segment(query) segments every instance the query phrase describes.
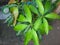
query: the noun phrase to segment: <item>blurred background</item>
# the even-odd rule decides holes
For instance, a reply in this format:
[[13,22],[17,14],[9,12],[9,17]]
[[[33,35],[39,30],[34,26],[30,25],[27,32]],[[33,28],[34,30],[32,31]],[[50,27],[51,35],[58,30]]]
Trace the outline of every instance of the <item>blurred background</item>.
[[[7,24],[3,23],[4,21],[10,15],[10,13],[9,14],[4,14],[2,12],[1,9],[4,5],[8,4],[9,0],[0,0],[0,45],[23,45],[23,41],[25,39],[16,36],[16,35],[12,27],[8,27]],[[51,22],[51,25],[53,25],[53,30],[49,32],[49,34],[47,36],[46,35],[43,36],[42,41],[40,44],[42,45],[60,45],[60,20],[58,20],[57,21],[55,20]],[[60,8],[58,8],[57,13],[60,13],[60,12],[59,12],[60,10],[59,9],[60,9]],[[29,45],[33,45],[32,41],[29,43]],[[54,2],[55,0],[52,1]],[[59,10],[59,11],[58,10]],[[22,37],[22,36],[21,36]]]

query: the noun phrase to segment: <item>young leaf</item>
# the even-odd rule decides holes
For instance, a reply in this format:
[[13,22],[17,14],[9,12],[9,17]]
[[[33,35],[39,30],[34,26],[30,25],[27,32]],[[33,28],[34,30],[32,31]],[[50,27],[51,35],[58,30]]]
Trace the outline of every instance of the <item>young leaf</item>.
[[38,15],[39,14],[37,8],[32,5],[29,5],[30,10],[34,13]]
[[40,32],[40,29],[39,31],[38,29],[37,34],[39,38],[39,42],[40,41],[42,40],[42,36]]
[[23,6],[23,8],[27,19],[31,24],[32,19],[32,15],[30,10],[28,6],[26,5]]
[[25,15],[21,14],[20,15],[18,19],[18,21],[22,22],[26,22],[28,20],[23,16]]
[[45,16],[46,18],[55,19],[60,19],[60,16],[55,13],[52,13],[48,14]]
[[17,24],[14,28],[15,31],[20,31],[24,30],[27,26],[26,24]]
[[43,35],[45,34],[45,30],[44,25],[42,22],[41,25],[39,27],[40,34]]
[[34,25],[34,29],[37,30],[38,30],[38,29],[42,22],[41,23],[41,18],[39,18],[35,21]]
[[45,13],[49,11],[50,9],[51,11],[51,2],[50,1],[46,1],[45,8],[44,6],[45,10]]
[[16,24],[16,21],[18,17],[19,13],[18,7],[11,7],[10,10],[14,18],[13,26],[17,25]]
[[38,7],[39,11],[43,16],[44,13],[44,8],[42,2],[40,0],[36,0],[36,3]]
[[45,33],[48,35],[49,30],[49,26],[47,20],[44,18],[43,17],[43,22]]
[[30,28],[25,35],[24,44],[24,45],[28,45],[29,42],[32,38],[32,32]]
[[39,40],[36,32],[33,28],[32,30],[32,40],[34,41],[34,45],[39,45]]
[[[40,30],[40,34],[43,35],[45,34],[45,30],[43,22],[39,27],[40,27],[39,30]],[[51,30],[52,30],[52,28],[49,24],[48,29]]]

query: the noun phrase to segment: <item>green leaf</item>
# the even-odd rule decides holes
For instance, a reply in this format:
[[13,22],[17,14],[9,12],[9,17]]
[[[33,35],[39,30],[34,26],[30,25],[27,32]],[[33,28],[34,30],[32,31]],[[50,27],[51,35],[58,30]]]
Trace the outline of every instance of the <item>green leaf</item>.
[[13,15],[17,17],[17,16],[19,13],[18,7],[12,7],[11,6],[10,11]]
[[38,15],[39,14],[37,8],[32,5],[29,5],[30,10],[34,13]]
[[51,2],[50,1],[46,1],[45,8],[45,13],[49,11],[50,9],[51,11]]
[[11,19],[6,23],[8,23],[8,27],[9,26],[12,24],[13,20],[12,16]]
[[60,16],[55,13],[52,13],[48,14],[45,16],[46,18],[55,19],[60,19]]
[[28,45],[29,42],[32,38],[32,32],[30,28],[25,35],[24,44],[24,45]]
[[20,14],[19,19],[18,17],[18,21],[22,22],[26,22],[27,21],[26,16],[25,18],[23,14]]
[[49,28],[48,21],[44,18],[43,19],[43,23],[45,32],[48,36]]
[[[40,30],[40,34],[43,35],[46,33],[45,30],[43,22],[39,27],[40,27],[39,30]],[[51,31],[52,30],[52,26],[48,25],[48,29]]]
[[3,22],[6,23],[13,17],[10,16]]
[[45,30],[44,25],[42,22],[40,26],[39,25],[40,29],[39,27],[40,33],[42,35],[46,34],[45,33]]
[[16,7],[18,5],[14,4],[10,4],[6,5],[10,8],[12,7]]
[[39,45],[39,40],[36,32],[33,28],[32,30],[32,39],[34,43],[34,45]]
[[39,38],[39,42],[40,41],[42,40],[42,36],[40,32],[40,29],[39,31],[38,29],[37,34]]
[[20,31],[24,30],[27,26],[26,24],[17,24],[14,28],[15,31]]
[[50,32],[53,28],[50,24],[49,27]]
[[36,0],[36,3],[38,7],[39,11],[43,16],[44,13],[44,8],[42,2],[40,0]]
[[41,18],[39,18],[35,21],[34,25],[34,29],[37,30],[38,30],[38,29],[41,24],[42,23]]
[[32,15],[30,10],[28,6],[26,5],[23,6],[23,8],[27,19],[31,24],[32,19]]

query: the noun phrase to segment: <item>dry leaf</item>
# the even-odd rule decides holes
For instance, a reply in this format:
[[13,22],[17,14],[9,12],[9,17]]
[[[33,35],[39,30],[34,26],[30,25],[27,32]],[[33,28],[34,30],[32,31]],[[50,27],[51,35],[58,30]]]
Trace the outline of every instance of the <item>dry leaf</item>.
[[7,3],[9,4],[16,3],[16,1],[15,0],[11,0]]
[[53,11],[58,14],[60,13],[60,1],[57,5],[57,8]]

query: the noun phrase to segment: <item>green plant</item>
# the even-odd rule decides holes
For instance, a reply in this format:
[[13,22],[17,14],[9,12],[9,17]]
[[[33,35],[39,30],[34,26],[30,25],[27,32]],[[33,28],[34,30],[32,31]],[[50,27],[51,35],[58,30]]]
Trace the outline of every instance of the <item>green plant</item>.
[[[53,12],[52,11],[53,7],[51,8],[52,5],[51,2],[46,0],[46,1],[44,4],[42,1],[38,0],[34,0],[30,2],[22,2],[19,4],[20,3],[15,4],[15,6],[8,5],[9,8],[11,13],[12,13],[11,18],[10,18],[6,21],[4,21],[9,23],[9,24],[13,23],[14,27],[14,29],[17,33],[17,35],[20,35],[21,31],[23,33],[25,38],[24,41],[24,45],[28,45],[28,44],[31,39],[34,43],[34,45],[39,45],[39,38],[41,41],[41,36],[45,34],[48,35],[49,30],[51,30],[51,27],[48,22],[48,19],[60,19],[60,16]],[[45,0],[43,0],[43,1],[44,1]],[[34,3],[31,3],[32,2]],[[10,16],[9,15],[9,17],[10,17]],[[13,20],[13,18],[14,18],[14,19]],[[11,20],[11,21],[10,22],[10,20]],[[13,21],[15,22],[12,22]]]

